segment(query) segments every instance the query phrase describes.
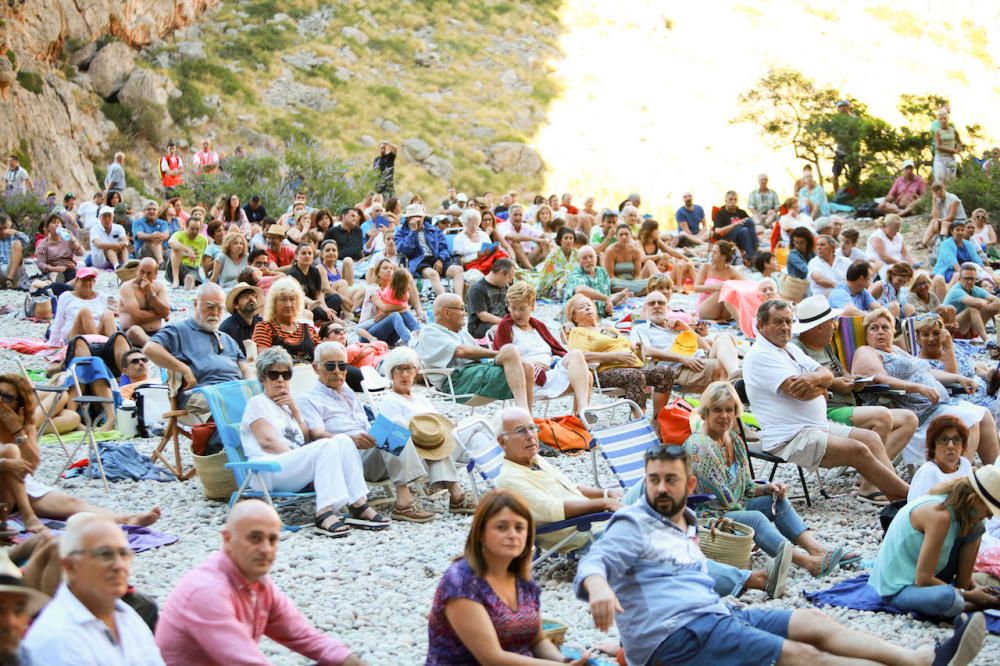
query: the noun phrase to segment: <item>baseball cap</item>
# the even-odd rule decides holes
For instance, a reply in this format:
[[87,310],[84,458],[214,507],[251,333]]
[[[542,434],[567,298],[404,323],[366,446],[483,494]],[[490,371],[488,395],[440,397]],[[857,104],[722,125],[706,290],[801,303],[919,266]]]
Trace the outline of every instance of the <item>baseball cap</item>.
[[91,267],[83,267],[76,270],[76,279],[85,279],[96,278],[98,274],[97,270]]
[[912,168],[916,167],[913,161],[909,159],[902,161],[901,168],[903,168],[904,169],[908,167]]
[[102,216],[106,214],[111,214],[113,215],[115,211],[114,208],[105,205],[100,207],[99,211],[98,216]]

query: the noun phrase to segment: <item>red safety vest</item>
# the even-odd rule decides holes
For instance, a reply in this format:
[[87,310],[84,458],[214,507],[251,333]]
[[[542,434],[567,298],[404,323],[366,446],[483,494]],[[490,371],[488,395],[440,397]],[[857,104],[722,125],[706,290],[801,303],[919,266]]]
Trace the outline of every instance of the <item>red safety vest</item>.
[[[181,185],[183,179],[182,175],[169,175],[167,171],[181,168],[181,161],[179,155],[163,155],[163,157],[160,162],[160,172],[163,187],[168,188],[172,188]],[[167,165],[167,170],[162,169],[164,160]]]

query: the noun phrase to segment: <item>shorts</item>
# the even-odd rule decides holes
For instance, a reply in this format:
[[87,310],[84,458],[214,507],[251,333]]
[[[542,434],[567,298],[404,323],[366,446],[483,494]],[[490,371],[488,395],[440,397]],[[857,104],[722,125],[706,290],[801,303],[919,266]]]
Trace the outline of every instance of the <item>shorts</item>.
[[849,436],[851,427],[835,423],[829,423],[827,431],[814,426],[808,426],[802,429],[794,438],[766,451],[769,453],[811,471],[816,471],[825,455],[830,435],[845,437]]
[[535,386],[533,394],[537,397],[549,399],[561,396],[569,389],[570,385],[568,372],[564,363],[565,357],[561,357],[555,365],[546,371],[545,382],[542,386]]
[[28,497],[32,499],[38,499],[44,496],[54,489],[34,479],[33,475],[29,474],[24,477],[25,490]]
[[699,616],[675,631],[666,639],[660,643],[647,663],[676,666],[710,664],[714,666],[727,666],[740,664],[757,665],[776,664],[787,636],[792,610],[751,608],[733,611],[730,615],[710,614]]
[[684,392],[702,393],[713,380],[717,373],[721,363],[717,359],[699,358],[705,364],[701,371],[694,371],[681,366],[676,369],[677,371],[676,383],[681,386]]
[[844,406],[833,408],[827,410],[827,419],[831,422],[847,426],[853,426],[852,419],[855,408],[854,406]]
[[475,395],[500,400],[505,400],[513,398],[503,368],[492,363],[474,363],[458,369],[451,377],[455,395]]

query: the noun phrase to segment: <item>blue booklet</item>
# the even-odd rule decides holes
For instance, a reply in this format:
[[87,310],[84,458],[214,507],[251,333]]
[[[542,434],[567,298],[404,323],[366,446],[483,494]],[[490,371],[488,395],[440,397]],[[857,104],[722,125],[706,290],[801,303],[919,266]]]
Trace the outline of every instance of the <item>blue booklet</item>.
[[410,434],[408,429],[390,420],[381,414],[378,414],[371,426],[369,433],[375,441],[375,446],[392,454],[398,456],[409,440]]

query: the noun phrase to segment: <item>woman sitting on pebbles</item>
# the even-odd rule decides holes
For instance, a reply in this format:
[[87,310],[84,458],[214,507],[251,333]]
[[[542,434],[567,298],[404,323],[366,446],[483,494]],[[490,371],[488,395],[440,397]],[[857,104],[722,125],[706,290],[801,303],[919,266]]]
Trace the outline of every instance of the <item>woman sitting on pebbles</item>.
[[911,501],[896,514],[885,535],[868,583],[888,603],[902,610],[934,618],[953,618],[964,612],[1000,607],[1000,597],[994,589],[972,584],[973,567],[984,530],[984,518],[1000,515],[1000,469],[988,464],[963,477],[947,481],[932,488],[928,494]]
[[[734,430],[736,421],[742,413],[742,405],[733,387],[727,382],[712,382],[701,395],[699,409],[702,422],[700,431],[692,434],[684,443],[697,484],[696,492],[715,496],[714,500],[699,504],[695,508],[700,519],[726,517],[754,528],[754,542],[771,557],[778,557],[786,549],[792,549],[792,563],[809,571],[815,577],[826,576],[845,563],[843,548],[827,549],[818,542],[786,497],[787,487],[782,483],[756,483],[750,475],[745,445]],[[857,554],[846,557],[846,563],[858,561]],[[795,549],[792,544],[800,546],[803,550]]]
[[25,378],[15,374],[0,375],[0,442],[6,442],[0,445],[0,502],[18,510],[26,530],[32,532],[45,531],[39,518],[49,518],[63,520],[76,513],[89,512],[108,517],[118,523],[145,526],[154,524],[160,517],[160,507],[154,507],[151,511],[132,514],[118,514],[55,490],[35,480],[33,476],[40,462],[40,451],[35,423],[35,403],[34,392]]
[[77,336],[97,334],[109,337],[113,335],[118,329],[114,311],[110,309],[108,296],[95,290],[97,270],[89,266],[77,269],[75,278],[72,282],[72,291],[63,292],[58,298],[55,315],[50,328],[48,340],[51,345],[62,346]]
[[640,296],[644,294],[646,280],[659,272],[653,261],[648,259],[641,246],[633,239],[631,230],[628,224],[620,223],[615,230],[615,242],[605,250],[602,262],[603,266],[611,278],[611,286],[614,291],[624,289]]
[[944,415],[933,419],[928,426],[926,438],[927,460],[917,471],[911,481],[906,501],[911,502],[928,494],[933,487],[950,480],[967,476],[973,470],[969,459],[965,457],[969,432],[968,428],[956,416]]
[[[298,492],[310,484],[314,485],[316,493],[316,509],[315,526],[319,533],[333,537],[345,537],[353,526],[368,529],[384,529],[390,522],[367,504],[368,491],[360,458],[352,440],[345,435],[308,442],[309,431],[290,392],[292,372],[292,358],[284,348],[274,347],[259,353],[255,365],[263,392],[248,401],[240,426],[241,445],[248,460],[264,460],[278,462],[282,471],[261,473],[260,480],[271,490],[281,492]],[[346,519],[340,513],[346,508],[349,515]],[[255,490],[262,490],[255,479]]]
[[[412,389],[420,369],[420,361],[415,351],[407,347],[398,347],[387,355],[381,365],[381,372],[391,383],[391,389],[378,407],[379,414],[411,430],[411,441],[398,456],[382,456],[391,466],[398,466],[397,470],[387,469],[390,479],[405,478],[405,482],[396,485],[396,502],[392,510],[392,519],[420,523],[432,521],[437,515],[419,507],[407,484],[425,476],[431,486],[442,484],[450,495],[449,512],[453,514],[473,514],[477,504],[464,490],[458,479],[458,473],[455,461],[461,451],[455,450],[455,440],[450,432],[452,425],[427,398],[413,393]],[[420,436],[421,427],[413,421],[414,417],[433,414],[432,428],[441,427],[448,431],[440,448],[428,448]]]
[[[454,561],[444,573],[435,594],[429,618],[429,642],[426,666],[472,666],[479,664],[523,663],[528,664],[566,664],[566,660],[560,651],[542,632],[540,605],[540,589],[531,576],[531,563],[534,544],[534,526],[529,509],[516,494],[502,490],[493,490],[484,496],[474,516],[462,556]],[[585,666],[590,656],[588,650],[570,666]]]
[[731,242],[722,240],[715,244],[710,251],[709,261],[701,266],[695,279],[694,290],[697,294],[697,311],[699,319],[727,321],[735,318],[733,312],[726,303],[720,301],[721,290],[724,283],[729,280],[740,280],[744,278],[738,268],[732,265],[732,261],[735,256],[736,246]]

